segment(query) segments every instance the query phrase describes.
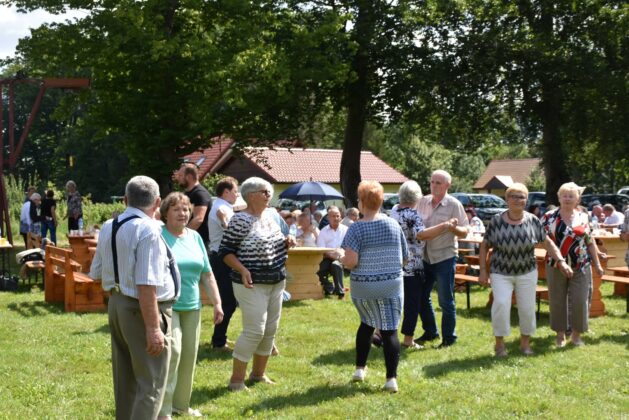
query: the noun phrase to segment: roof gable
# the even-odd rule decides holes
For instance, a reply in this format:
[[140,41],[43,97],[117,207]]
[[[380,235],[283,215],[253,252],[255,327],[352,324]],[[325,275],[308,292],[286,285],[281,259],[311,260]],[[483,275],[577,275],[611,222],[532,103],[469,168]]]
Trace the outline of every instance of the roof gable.
[[491,161],[483,173],[476,182],[473,187],[475,189],[485,189],[489,188],[488,185],[492,180],[497,181],[494,178],[503,183],[509,180],[502,177],[510,177],[512,183],[525,183],[532,172],[535,169],[540,165],[541,160],[538,158],[531,158],[527,159],[497,160]]

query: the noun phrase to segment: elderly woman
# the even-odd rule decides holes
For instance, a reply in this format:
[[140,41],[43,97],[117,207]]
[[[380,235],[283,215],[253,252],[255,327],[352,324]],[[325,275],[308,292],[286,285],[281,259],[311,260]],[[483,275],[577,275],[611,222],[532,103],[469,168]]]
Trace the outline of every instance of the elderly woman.
[[299,215],[297,219],[299,227],[296,232],[296,239],[299,246],[310,247],[316,247],[316,243],[319,233],[319,229],[312,224],[312,219],[309,212],[304,212]]
[[80,226],[79,220],[83,217],[82,206],[82,201],[80,193],[78,192],[76,183],[71,180],[66,183],[67,201],[67,211],[66,216],[68,220],[68,231],[74,230],[78,230]]
[[273,195],[272,185],[260,178],[253,177],[246,180],[240,187],[241,194],[247,205],[246,209],[232,217],[224,234],[219,250],[219,254],[231,269],[231,276],[234,293],[242,312],[243,330],[236,343],[233,352],[233,371],[228,387],[232,391],[240,391],[248,389],[244,383],[248,363],[253,357],[253,366],[249,378],[251,382],[273,383],[265,373],[269,356],[272,350],[281,312],[283,291],[285,286],[287,251],[290,238],[285,238],[273,212],[266,210]]
[[[589,314],[588,301],[589,290],[592,279],[591,264],[599,275],[603,275],[603,270],[599,261],[596,244],[591,236],[591,228],[587,214],[583,213],[577,209],[584,188],[570,182],[562,185],[558,190],[559,208],[544,215],[542,221],[546,233],[561,251],[561,255],[557,257],[552,255],[548,261],[547,276],[550,304],[550,319],[551,329],[556,332],[556,344],[560,347],[565,346],[565,333],[568,327],[568,317],[567,298],[569,294],[571,305],[570,317],[571,335],[571,341],[576,347],[584,344],[580,334],[587,331]],[[565,264],[566,260],[574,273],[572,277],[567,276],[556,268],[557,262]]]
[[350,226],[338,252],[338,256],[342,264],[351,270],[351,282],[352,300],[358,311],[361,321],[356,337],[356,369],[352,381],[361,381],[365,379],[367,361],[370,349],[372,334],[376,328],[380,330],[383,343],[386,368],[386,382],[384,388],[390,392],[398,392],[397,369],[399,360],[400,346],[397,334],[403,303],[403,265],[408,256],[406,240],[398,223],[379,212],[383,199],[383,187],[376,181],[362,181],[358,188],[358,207],[364,217]]
[[[495,337],[495,356],[506,357],[507,353],[504,338],[510,334],[510,316],[513,290],[516,294],[520,331],[520,351],[526,355],[533,355],[529,339],[536,329],[535,307],[536,287],[538,279],[537,265],[534,252],[535,244],[542,243],[550,255],[558,261],[557,267],[567,279],[572,275],[571,269],[560,256],[559,250],[546,234],[539,219],[525,210],[528,190],[523,184],[517,183],[506,189],[507,210],[492,217],[480,247],[479,259],[480,271],[479,280],[482,285],[489,285],[490,279],[494,297],[491,312],[493,332]],[[489,248],[493,248],[489,273],[486,264]]]
[[165,224],[162,228],[162,237],[171,249],[181,275],[181,291],[179,299],[173,306],[172,324],[172,351],[165,396],[159,416],[170,416],[174,413],[200,417],[202,413],[190,407],[193,380],[199,342],[201,321],[201,302],[199,284],[203,285],[214,306],[214,324],[222,322],[223,312],[216,282],[212,273],[203,240],[197,232],[186,227],[190,219],[192,208],[189,198],[180,192],[175,192],[168,195],[161,203],[160,212],[162,220]]
[[424,348],[413,341],[414,334],[420,310],[420,293],[424,278],[422,257],[425,243],[419,239],[419,235],[425,228],[422,218],[416,210],[417,201],[422,197],[421,187],[414,181],[406,181],[400,188],[398,194],[400,200],[399,204],[392,209],[390,216],[399,223],[406,238],[409,257],[403,269],[404,275],[403,280],[404,290],[403,319],[401,331],[404,336],[402,347],[410,349],[419,349]]

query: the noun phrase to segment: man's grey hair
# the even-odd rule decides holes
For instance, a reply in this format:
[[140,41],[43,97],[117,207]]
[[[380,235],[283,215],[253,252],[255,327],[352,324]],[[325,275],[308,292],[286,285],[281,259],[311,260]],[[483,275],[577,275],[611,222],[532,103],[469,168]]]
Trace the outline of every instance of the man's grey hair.
[[240,192],[243,199],[248,202],[249,198],[249,194],[259,191],[264,190],[270,191],[272,198],[274,191],[272,185],[267,181],[261,178],[257,177],[250,177],[243,182],[240,187]]
[[359,211],[358,209],[354,207],[349,207],[351,208],[347,209],[346,213],[349,217],[349,215],[359,216]]
[[41,196],[40,194],[35,192],[36,193],[34,193],[28,198],[31,200],[41,200]]
[[65,184],[66,189],[72,188],[72,189],[76,190],[77,186],[75,182],[71,180],[69,180],[68,182],[67,180],[66,186]]
[[127,206],[145,210],[151,208],[155,203],[160,194],[159,187],[156,181],[149,177],[140,175],[141,176],[136,176],[130,179],[126,185],[125,192],[127,199]]
[[433,171],[431,175],[431,178],[436,175],[444,177],[444,178],[448,184],[451,184],[452,180],[452,178],[450,174],[447,171],[439,169],[434,171]]
[[398,196],[399,194],[399,202],[402,204],[406,204],[415,205],[422,196],[421,188],[416,181],[410,180],[403,183],[399,189]]

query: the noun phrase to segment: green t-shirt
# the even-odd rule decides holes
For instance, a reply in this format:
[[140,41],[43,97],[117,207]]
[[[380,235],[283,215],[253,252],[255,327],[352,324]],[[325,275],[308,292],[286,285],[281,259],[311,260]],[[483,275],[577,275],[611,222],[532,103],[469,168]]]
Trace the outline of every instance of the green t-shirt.
[[173,305],[173,309],[179,311],[191,311],[200,309],[201,305],[199,285],[201,273],[211,272],[211,268],[209,262],[205,246],[201,237],[196,231],[186,228],[186,235],[179,237],[173,236],[164,226],[162,229],[162,235],[168,245],[171,249],[179,270],[181,277],[181,291],[180,296],[176,303]]

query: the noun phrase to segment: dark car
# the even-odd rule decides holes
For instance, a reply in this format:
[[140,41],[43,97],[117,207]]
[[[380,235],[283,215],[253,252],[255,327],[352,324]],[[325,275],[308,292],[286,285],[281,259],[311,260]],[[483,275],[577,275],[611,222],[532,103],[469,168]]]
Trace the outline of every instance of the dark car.
[[487,224],[493,215],[503,212],[507,207],[506,202],[501,198],[492,194],[479,194],[457,193],[452,193],[451,195],[459,200],[462,204],[464,208],[472,207],[484,224]]
[[546,199],[546,192],[529,192],[528,195],[526,207],[527,211],[532,205],[537,205],[540,209],[540,214],[544,214],[546,210],[547,206]]
[[619,194],[585,194],[581,196],[581,204],[589,210],[591,210],[594,202],[598,201],[602,205],[608,204],[612,204],[617,211],[622,211],[624,206],[629,204],[629,195]]
[[382,206],[382,212],[387,213],[385,214],[390,215],[392,209],[395,205],[399,204],[399,198],[398,194],[392,193],[385,193],[384,196],[384,200]]

